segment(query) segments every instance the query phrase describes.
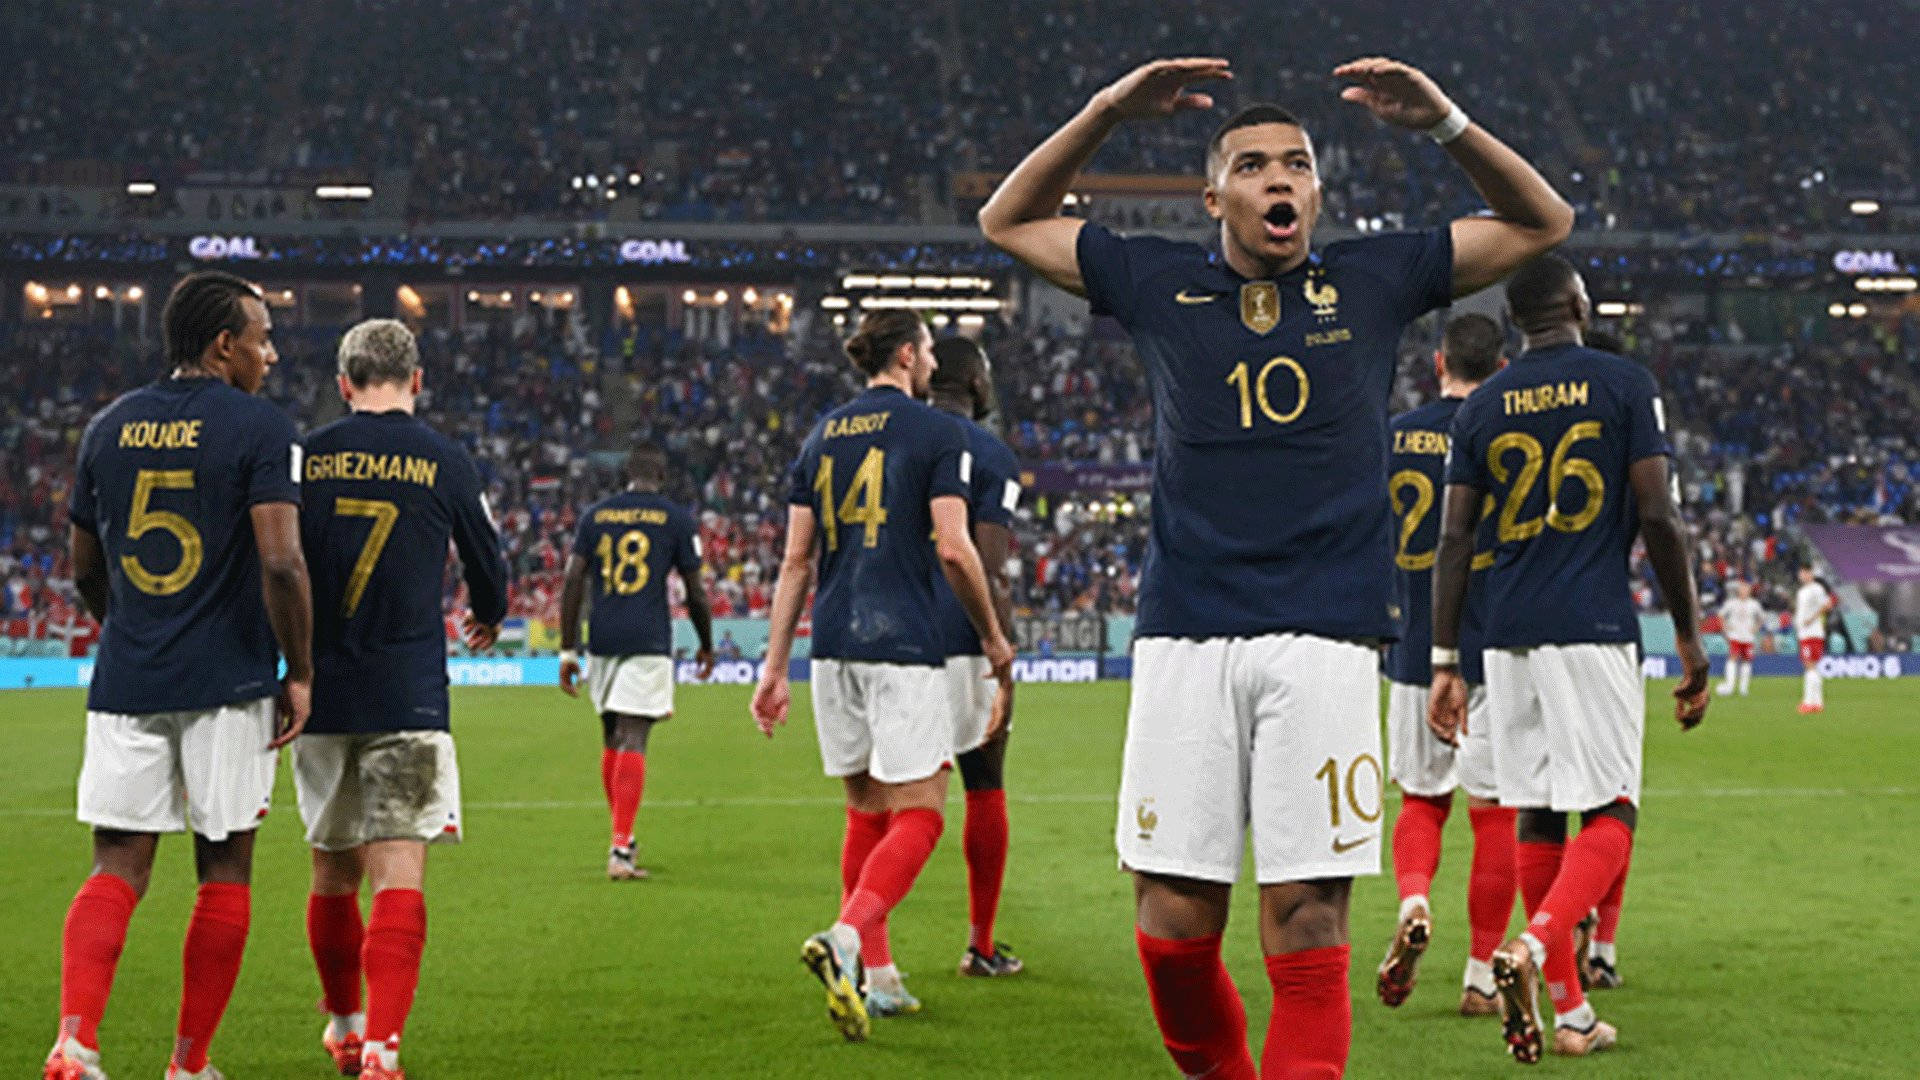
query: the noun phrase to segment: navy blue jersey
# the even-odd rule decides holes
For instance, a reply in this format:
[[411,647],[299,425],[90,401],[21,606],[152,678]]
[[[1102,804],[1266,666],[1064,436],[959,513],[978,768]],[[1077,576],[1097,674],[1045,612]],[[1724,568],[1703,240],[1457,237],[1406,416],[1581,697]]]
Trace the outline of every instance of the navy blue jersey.
[[381,413],[355,412],[311,434],[305,444],[302,534],[313,588],[315,680],[309,734],[335,734],[447,728],[449,724],[442,586],[450,540],[460,559],[474,617],[488,625],[500,622],[507,609],[507,569],[474,462],[463,448],[408,413],[399,410]]
[[[1393,418],[1389,490],[1397,537],[1394,578],[1396,598],[1402,624],[1398,639],[1388,650],[1384,669],[1388,678],[1402,684],[1427,685],[1431,682],[1432,606],[1432,575],[1440,532],[1446,456],[1452,422],[1464,398],[1443,398]],[[1458,641],[1461,675],[1471,685],[1483,683],[1481,656],[1481,589],[1470,581],[1464,604]],[[1479,572],[1491,564],[1492,524],[1485,513],[1481,514],[1472,569]]]
[[[971,460],[971,474],[969,482],[969,531],[975,524],[984,523],[1011,528],[1020,493],[1018,463],[1012,451],[995,435],[977,423],[962,419]],[[946,656],[977,656],[983,654],[983,647],[971,620],[937,562],[932,575],[943,649]]]
[[572,551],[586,562],[591,585],[587,651],[596,656],[671,655],[672,632],[667,573],[675,569],[688,590],[701,588],[698,527],[690,512],[658,493],[623,491],[590,506],[579,521]]
[[122,396],[93,420],[81,441],[70,507],[71,522],[98,537],[106,557],[111,598],[88,696],[90,710],[134,714],[205,709],[271,696],[277,689],[278,652],[261,593],[261,575],[249,509],[257,504],[300,502],[297,434],[291,420],[277,407],[212,377],[165,379]]
[[1546,644],[1638,642],[1640,632],[1629,586],[1629,558],[1639,525],[1627,474],[1631,463],[1671,452],[1655,380],[1645,368],[1612,354],[1570,345],[1529,351],[1483,384],[1459,411],[1453,425],[1447,480],[1491,494],[1495,501],[1495,559],[1483,577],[1485,646],[1518,648]]
[[1156,441],[1149,542],[1140,587],[1137,634],[1148,636],[1210,637],[1294,631],[1341,638],[1386,638],[1392,636],[1392,537],[1387,495],[1388,401],[1404,326],[1450,298],[1452,253],[1448,229],[1337,242],[1277,279],[1246,280],[1203,246],[1148,237],[1125,238],[1089,223],[1078,234],[1078,264],[1095,313],[1113,316],[1129,331],[1146,368],[1155,404]]
[[941,665],[946,654],[937,623],[932,581],[936,560],[930,502],[934,497],[970,495],[971,459],[961,422],[892,388],[878,385],[824,415],[808,437],[791,472],[789,502],[813,509],[819,566],[812,620],[812,656],[831,659]]

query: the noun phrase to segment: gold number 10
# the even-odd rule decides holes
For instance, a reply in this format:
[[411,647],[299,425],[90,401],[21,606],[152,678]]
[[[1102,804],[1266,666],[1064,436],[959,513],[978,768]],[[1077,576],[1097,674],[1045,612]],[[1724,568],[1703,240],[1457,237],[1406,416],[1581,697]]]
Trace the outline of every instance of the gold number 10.
[[[1371,753],[1364,753],[1353,759],[1345,771],[1344,780],[1345,803],[1362,822],[1372,822],[1379,819],[1382,812],[1383,772],[1377,759]],[[1315,775],[1315,779],[1324,779],[1327,784],[1331,827],[1340,828],[1342,797],[1341,773],[1336,758],[1329,757]],[[1358,798],[1356,778],[1363,764],[1373,773],[1375,799],[1371,811],[1362,806]]]

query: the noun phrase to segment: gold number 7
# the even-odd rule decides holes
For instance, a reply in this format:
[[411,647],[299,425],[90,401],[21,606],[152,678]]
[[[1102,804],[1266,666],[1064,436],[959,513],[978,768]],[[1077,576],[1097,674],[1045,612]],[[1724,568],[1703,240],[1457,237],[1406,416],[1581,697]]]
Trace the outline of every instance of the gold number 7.
[[350,618],[356,613],[371,575],[388,540],[399,515],[399,508],[392,501],[335,497],[335,516],[366,517],[374,521],[354,566],[342,604],[342,616]]

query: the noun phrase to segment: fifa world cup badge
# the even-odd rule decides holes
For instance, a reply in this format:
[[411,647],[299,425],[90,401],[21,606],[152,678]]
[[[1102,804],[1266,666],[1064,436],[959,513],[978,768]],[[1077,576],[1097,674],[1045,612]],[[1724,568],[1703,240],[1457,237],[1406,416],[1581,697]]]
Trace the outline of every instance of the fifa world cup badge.
[[1264,335],[1273,330],[1280,320],[1280,301],[1277,285],[1270,281],[1254,281],[1243,284],[1240,294],[1240,313],[1243,324],[1254,333]]

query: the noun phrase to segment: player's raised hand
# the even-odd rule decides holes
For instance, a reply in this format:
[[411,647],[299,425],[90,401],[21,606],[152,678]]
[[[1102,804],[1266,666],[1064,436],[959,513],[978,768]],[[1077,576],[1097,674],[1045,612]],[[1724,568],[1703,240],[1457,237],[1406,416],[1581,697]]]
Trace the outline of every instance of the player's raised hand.
[[277,718],[275,736],[268,745],[268,749],[276,750],[289,744],[302,732],[310,717],[312,688],[311,679],[301,680],[286,678],[282,680],[276,703]]
[[1341,99],[1365,106],[1384,122],[1403,128],[1426,131],[1448,116],[1454,105],[1432,78],[1413,66],[1384,57],[1364,57],[1346,63],[1334,69],[1333,76],[1353,83],[1342,90]]
[[1704,718],[1710,698],[1710,665],[1702,645],[1696,637],[1676,643],[1683,668],[1683,677],[1672,693],[1676,701],[1676,718],[1683,730],[1690,730],[1699,725]]
[[463,639],[470,652],[480,653],[492,647],[497,640],[501,629],[499,624],[490,625],[482,623],[472,614],[468,613],[463,619]]
[[1453,746],[1459,746],[1459,736],[1467,731],[1467,691],[1465,682],[1457,668],[1435,668],[1432,674],[1427,723],[1431,732],[1441,741]]
[[560,689],[569,697],[578,697],[579,692],[578,683],[581,673],[581,665],[577,657],[563,656],[560,661],[559,678]]
[[1163,117],[1185,110],[1213,108],[1214,101],[1210,94],[1189,91],[1187,87],[1196,82],[1232,78],[1228,60],[1217,58],[1176,58],[1152,61],[1136,68],[1096,94],[1105,107],[1124,119]]
[[703,681],[709,678],[712,674],[715,662],[714,651],[710,648],[699,648],[696,653],[695,659],[696,667],[696,677]]
[[759,729],[768,738],[773,737],[775,727],[786,723],[791,704],[789,683],[786,677],[768,670],[757,686],[751,701],[750,710]]

